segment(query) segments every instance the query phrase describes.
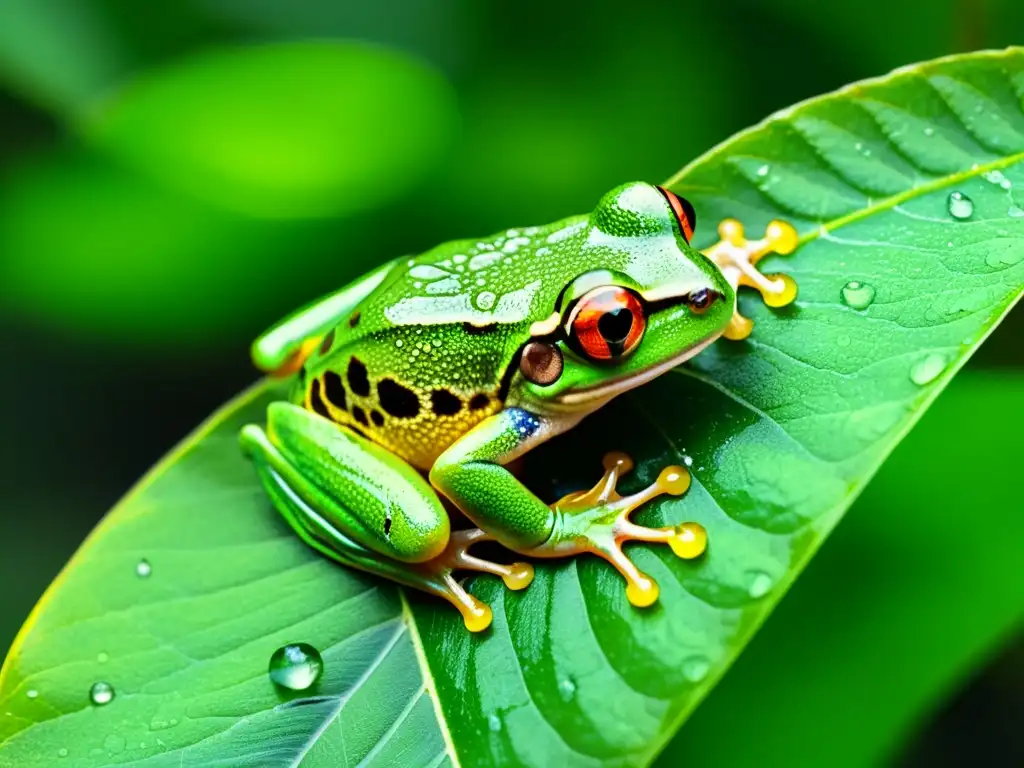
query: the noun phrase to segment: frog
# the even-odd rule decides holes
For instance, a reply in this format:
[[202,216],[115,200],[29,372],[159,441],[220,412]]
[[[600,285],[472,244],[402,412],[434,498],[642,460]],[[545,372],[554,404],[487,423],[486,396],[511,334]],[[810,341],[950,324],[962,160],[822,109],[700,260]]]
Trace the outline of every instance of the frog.
[[[763,238],[748,241],[738,220],[719,223],[720,242],[702,251],[693,246],[696,210],[685,198],[662,186],[632,181],[604,194],[591,212],[542,226],[506,230],[487,238],[450,241],[413,257],[395,259],[294,313],[267,330],[252,345],[252,358],[259,369],[292,382],[267,408],[265,424],[245,424],[239,439],[274,507],[307,545],[338,563],[447,600],[460,612],[466,630],[480,633],[492,624],[492,608],[470,592],[460,574],[497,576],[509,590],[524,590],[534,578],[533,560],[593,553],[610,563],[625,579],[627,601],[641,609],[658,601],[658,584],[638,567],[623,546],[631,541],[667,545],[679,558],[699,558],[707,548],[707,531],[695,520],[655,529],[632,522],[631,513],[659,495],[682,495],[691,483],[687,469],[678,465],[665,467],[651,486],[624,496],[616,490],[620,478],[634,467],[630,456],[615,450],[604,456],[604,474],[594,487],[547,504],[521,482],[515,468],[530,450],[568,431],[615,398],[684,363],[719,338],[743,339],[753,326],[737,309],[738,286],[754,286],[769,306],[783,306],[795,299],[795,283],[785,275],[763,275],[755,265],[766,253],[791,253],[798,244],[795,229],[784,221],[771,221]],[[513,553],[511,564],[474,554],[471,548],[487,541]]]

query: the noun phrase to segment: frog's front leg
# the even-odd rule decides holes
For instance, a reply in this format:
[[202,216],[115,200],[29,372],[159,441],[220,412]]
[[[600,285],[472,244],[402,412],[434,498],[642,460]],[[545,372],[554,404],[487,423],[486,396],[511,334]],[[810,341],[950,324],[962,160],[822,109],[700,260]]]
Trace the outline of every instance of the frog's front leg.
[[539,557],[561,557],[589,551],[609,561],[627,581],[627,597],[635,606],[649,606],[658,599],[658,584],[639,570],[621,547],[628,541],[666,542],[679,557],[692,558],[704,552],[707,534],[694,522],[667,528],[646,528],[630,522],[629,514],[644,503],[664,493],[680,496],[690,485],[689,473],[679,465],[665,468],[651,487],[624,498],[615,491],[618,478],[633,467],[626,454],[610,453],[605,458],[606,473],[593,489],[569,495],[551,505],[542,502],[502,466],[549,437],[552,425],[520,408],[509,408],[482,422],[440,456],[430,472],[430,481],[482,529],[495,536],[500,543],[522,554]]
[[[798,235],[793,226],[786,221],[772,220],[767,227],[763,238],[755,240],[746,239],[743,225],[735,219],[725,219],[718,225],[718,234],[722,240],[702,252],[716,264],[737,293],[738,306],[738,289],[741,285],[755,288],[769,307],[778,308],[786,306],[794,301],[797,295],[797,284],[785,274],[765,275],[758,270],[757,263],[765,256],[771,253],[787,255],[793,252],[798,244]],[[749,336],[753,328],[753,321],[739,313],[737,307],[723,335],[729,340],[742,340]]]
[[473,570],[499,575],[512,590],[528,586],[534,570],[526,563],[506,565],[479,559],[467,551],[472,545],[492,538],[480,530],[450,532],[449,516],[437,494],[412,467],[370,441],[311,412],[289,403],[279,402],[268,407],[267,429],[248,424],[241,433],[242,446],[255,462],[263,484],[280,513],[307,544],[337,562],[443,597],[459,609],[468,628],[477,632],[491,623],[491,609],[466,591],[452,573],[457,570]]

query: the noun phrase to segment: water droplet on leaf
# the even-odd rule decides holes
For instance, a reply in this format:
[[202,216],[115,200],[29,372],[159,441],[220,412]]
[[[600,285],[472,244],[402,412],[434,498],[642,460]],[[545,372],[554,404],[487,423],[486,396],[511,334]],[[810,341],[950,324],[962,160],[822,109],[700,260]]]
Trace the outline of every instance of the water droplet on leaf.
[[115,695],[114,689],[109,683],[100,681],[93,684],[90,690],[89,695],[90,700],[94,705],[101,706],[109,704],[114,699]]
[[710,670],[710,662],[705,656],[692,656],[683,661],[682,670],[684,677],[689,681],[693,683],[697,683],[704,679]]
[[1014,204],[1010,206],[1007,213],[1009,217],[1014,218],[1024,218],[1024,209]]
[[748,590],[750,597],[756,599],[762,597],[770,591],[774,583],[774,581],[770,575],[762,571],[752,571],[747,574]]
[[574,698],[576,691],[576,685],[571,678],[568,677],[561,680],[558,685],[559,694],[566,703],[570,702]]
[[950,192],[947,201],[947,210],[952,217],[957,220],[965,220],[970,218],[974,212],[974,204],[972,200],[964,194],[958,191]]
[[64,758],[68,756],[69,752],[67,748],[60,748],[57,753],[59,758]]
[[925,385],[935,380],[943,371],[947,364],[946,357],[938,353],[931,353],[919,361],[911,368],[910,375],[911,380],[918,385]]
[[272,682],[281,687],[297,691],[307,690],[319,679],[323,671],[323,660],[317,649],[306,643],[284,645],[273,653],[270,660],[268,670]]
[[875,297],[876,292],[874,287],[870,284],[854,280],[846,283],[841,290],[841,299],[842,303],[854,309],[859,311],[867,309],[872,303]]
[[766,177],[770,171],[770,167],[767,165],[761,165],[756,172],[758,177]]
[[38,697],[39,693],[36,689],[30,689],[26,691],[26,696],[30,699],[34,699]]
[[152,567],[148,560],[142,559],[137,564],[135,570],[136,575],[141,578],[146,578],[150,576],[152,572]]
[[488,726],[490,731],[496,733],[500,731],[502,727],[502,723],[501,720],[497,714],[490,714],[488,717]]

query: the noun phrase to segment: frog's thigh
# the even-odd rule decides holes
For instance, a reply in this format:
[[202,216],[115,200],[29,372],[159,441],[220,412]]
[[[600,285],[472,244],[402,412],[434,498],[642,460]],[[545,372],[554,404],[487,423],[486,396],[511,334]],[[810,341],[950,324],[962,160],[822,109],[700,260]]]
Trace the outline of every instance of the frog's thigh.
[[412,563],[428,561],[443,551],[448,541],[450,528],[447,513],[435,492],[413,468],[374,443],[316,414],[289,403],[277,402],[269,405],[266,431],[255,425],[249,425],[242,431],[242,443],[263,471],[270,468],[297,495],[328,524],[360,544],[396,560]]

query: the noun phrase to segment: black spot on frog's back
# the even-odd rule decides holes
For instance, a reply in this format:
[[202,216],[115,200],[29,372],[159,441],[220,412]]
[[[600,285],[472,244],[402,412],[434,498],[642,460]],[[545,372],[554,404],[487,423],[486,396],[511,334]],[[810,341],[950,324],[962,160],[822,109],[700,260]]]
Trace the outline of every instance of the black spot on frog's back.
[[431,404],[433,412],[437,415],[446,416],[458,414],[462,407],[462,403],[460,399],[451,392],[445,389],[434,389],[431,394]]
[[320,380],[315,378],[311,383],[310,388],[310,406],[314,412],[327,419],[331,419],[330,413],[326,405],[323,400],[321,393]]
[[350,389],[356,395],[363,397],[369,395],[370,388],[367,369],[364,363],[354,356],[350,358],[347,370],[347,378]]
[[333,405],[340,410],[347,410],[347,400],[343,382],[338,374],[333,371],[326,371],[323,376],[323,383],[324,387],[323,396]]
[[379,403],[383,410],[392,416],[400,418],[413,418],[419,413],[420,407],[419,400],[413,391],[391,379],[383,379],[378,383],[377,388]]

